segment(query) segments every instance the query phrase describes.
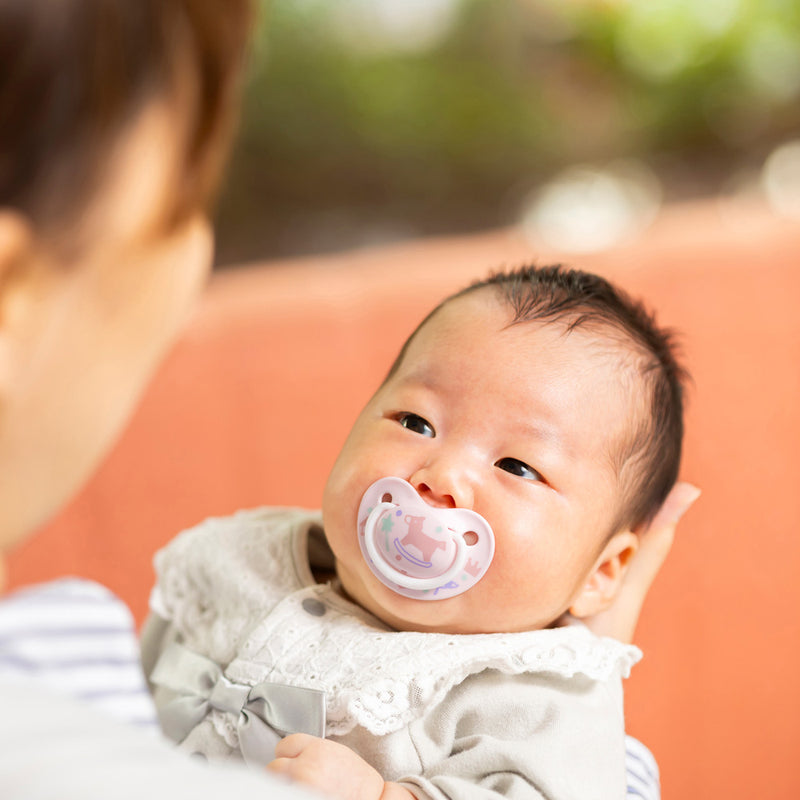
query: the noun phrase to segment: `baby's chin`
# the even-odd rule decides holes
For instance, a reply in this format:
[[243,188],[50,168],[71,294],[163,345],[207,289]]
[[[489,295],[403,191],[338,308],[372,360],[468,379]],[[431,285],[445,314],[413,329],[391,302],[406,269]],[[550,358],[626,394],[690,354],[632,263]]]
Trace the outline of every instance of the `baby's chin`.
[[470,608],[472,603],[463,595],[443,600],[421,600],[409,598],[392,591],[373,575],[366,566],[362,569],[351,570],[337,561],[337,575],[349,599],[368,611],[394,630],[452,634],[500,633],[503,626],[501,620],[482,619],[478,624]]
[[[349,599],[371,613],[387,625],[396,630],[403,631],[436,632],[461,632],[450,629],[447,625],[449,615],[440,613],[447,610],[442,606],[452,601],[422,601],[405,597],[391,590],[375,577],[365,565],[362,569],[350,569],[340,561],[336,561],[337,575]],[[438,609],[430,608],[437,605]]]

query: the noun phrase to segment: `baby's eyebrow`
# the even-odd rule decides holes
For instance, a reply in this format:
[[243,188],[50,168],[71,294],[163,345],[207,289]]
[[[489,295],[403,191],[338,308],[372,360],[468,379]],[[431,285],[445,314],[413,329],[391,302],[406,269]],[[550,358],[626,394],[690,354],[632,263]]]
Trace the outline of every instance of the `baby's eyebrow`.
[[401,384],[411,384],[428,390],[435,391],[439,389],[441,382],[436,371],[426,367],[424,364],[417,365],[402,376]]
[[567,449],[563,434],[556,426],[540,421],[535,422],[528,420],[521,420],[513,426],[516,434],[523,438],[532,439],[546,445],[556,451],[562,452],[566,452]]

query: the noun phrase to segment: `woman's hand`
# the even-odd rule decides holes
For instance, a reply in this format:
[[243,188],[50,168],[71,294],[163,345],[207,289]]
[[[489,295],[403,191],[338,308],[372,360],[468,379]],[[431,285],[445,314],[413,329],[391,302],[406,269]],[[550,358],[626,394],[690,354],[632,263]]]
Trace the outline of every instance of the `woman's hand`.
[[688,483],[677,483],[648,527],[636,531],[639,537],[639,547],[628,565],[621,589],[610,607],[596,615],[583,620],[595,634],[602,636],[609,636],[630,644],[646,596],[672,545],[677,524],[683,515],[700,495],[700,490]]
[[380,774],[363,759],[344,745],[305,734],[293,734],[281,740],[276,747],[276,758],[266,767],[271,771],[311,787],[325,795],[342,800],[415,800],[412,794],[397,784],[384,782]]

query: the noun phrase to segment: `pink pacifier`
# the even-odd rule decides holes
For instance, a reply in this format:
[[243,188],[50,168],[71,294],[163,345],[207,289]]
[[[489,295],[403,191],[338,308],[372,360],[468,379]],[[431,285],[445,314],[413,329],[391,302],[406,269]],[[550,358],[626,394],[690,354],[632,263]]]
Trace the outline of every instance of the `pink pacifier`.
[[435,600],[453,597],[470,589],[485,575],[493,558],[495,545],[493,532],[488,522],[477,513],[467,509],[434,507],[425,502],[407,481],[394,477],[387,477],[378,480],[367,489],[359,506],[358,517],[359,543],[365,560],[376,577],[395,592],[413,599]]

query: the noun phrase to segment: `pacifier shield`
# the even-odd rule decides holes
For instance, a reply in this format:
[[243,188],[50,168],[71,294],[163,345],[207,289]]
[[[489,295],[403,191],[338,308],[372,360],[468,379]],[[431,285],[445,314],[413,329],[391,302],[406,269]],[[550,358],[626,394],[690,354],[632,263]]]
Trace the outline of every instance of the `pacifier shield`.
[[487,571],[494,554],[494,536],[490,524],[477,513],[467,509],[434,507],[425,502],[407,481],[393,476],[377,480],[367,489],[360,504],[358,514],[358,537],[362,553],[372,572],[387,586],[401,595],[415,599],[434,600],[450,598],[466,591],[477,583]]

